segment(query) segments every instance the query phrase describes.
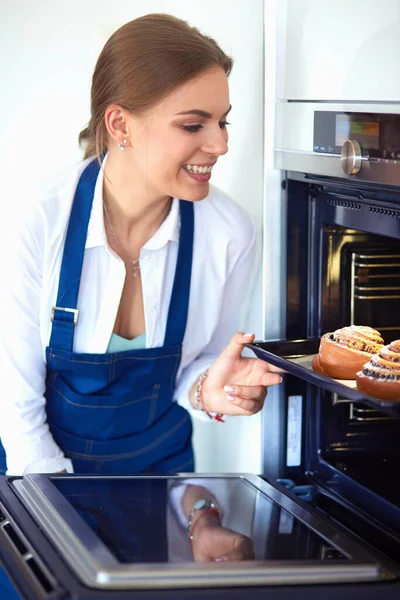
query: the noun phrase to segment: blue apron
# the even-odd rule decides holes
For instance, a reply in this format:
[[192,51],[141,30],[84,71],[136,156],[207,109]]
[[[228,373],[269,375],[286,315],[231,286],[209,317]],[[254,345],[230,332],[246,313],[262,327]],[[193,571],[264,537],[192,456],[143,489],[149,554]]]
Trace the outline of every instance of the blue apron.
[[94,190],[100,167],[96,158],[84,170],[78,183],[70,216],[61,268],[56,308],[53,311],[53,321],[50,342],[46,350],[47,366],[46,393],[47,420],[54,439],[66,456],[71,458],[76,473],[112,473],[121,474],[190,471],[195,470],[191,439],[192,427],[189,413],[173,400],[176,376],[179,367],[188,311],[193,249],[194,215],[192,203],[180,200],[180,215],[181,223],[177,263],[170,303],[163,347],[125,351],[108,354],[74,353],[73,348],[74,330],[78,313],[76,309],[88,226],[93,200]]

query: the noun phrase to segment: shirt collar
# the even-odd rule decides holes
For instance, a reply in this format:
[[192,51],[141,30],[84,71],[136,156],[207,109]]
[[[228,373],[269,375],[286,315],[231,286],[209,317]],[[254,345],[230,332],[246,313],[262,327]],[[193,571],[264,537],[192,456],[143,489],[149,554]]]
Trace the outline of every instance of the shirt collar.
[[[89,222],[85,248],[87,249],[99,246],[106,246],[106,236],[104,224],[103,207],[103,190],[104,170],[101,168],[96,182],[90,218]],[[162,248],[170,241],[178,242],[180,225],[179,200],[175,197],[172,202],[170,211],[158,230],[154,234],[146,243],[143,248],[147,250],[157,250]],[[103,162],[103,168],[107,158],[106,156]]]

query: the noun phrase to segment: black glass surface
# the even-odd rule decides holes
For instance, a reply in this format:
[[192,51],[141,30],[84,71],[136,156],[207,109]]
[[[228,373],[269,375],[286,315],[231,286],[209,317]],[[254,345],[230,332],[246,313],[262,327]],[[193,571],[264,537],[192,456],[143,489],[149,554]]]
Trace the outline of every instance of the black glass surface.
[[[193,560],[187,533],[183,524],[186,520],[175,513],[180,510],[179,502],[175,507],[171,501],[171,495],[177,482],[172,478],[52,478],[52,482],[119,561],[124,563],[171,562],[171,543],[181,539],[181,558],[174,557],[174,562]],[[208,489],[217,499],[224,513],[222,527],[247,536],[252,539],[255,559],[284,560],[304,559],[325,560],[346,558],[290,513],[246,481],[239,478],[200,478],[198,484]],[[181,479],[178,484],[187,490],[189,485],[194,485],[192,480],[187,483]]]

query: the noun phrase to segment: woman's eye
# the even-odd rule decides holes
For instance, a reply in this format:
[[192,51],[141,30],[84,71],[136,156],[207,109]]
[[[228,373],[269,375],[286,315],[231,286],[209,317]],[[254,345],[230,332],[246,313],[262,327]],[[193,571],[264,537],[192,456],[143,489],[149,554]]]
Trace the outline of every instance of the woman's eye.
[[[194,125],[183,125],[182,128],[186,131],[193,133],[198,132],[200,129],[204,128],[204,125],[198,124]],[[222,121],[220,122],[219,123],[219,127],[222,129],[226,128],[230,123],[226,121]]]
[[204,125],[197,124],[199,125],[183,125],[182,128],[186,131],[193,133],[197,132],[204,127],[202,126]]

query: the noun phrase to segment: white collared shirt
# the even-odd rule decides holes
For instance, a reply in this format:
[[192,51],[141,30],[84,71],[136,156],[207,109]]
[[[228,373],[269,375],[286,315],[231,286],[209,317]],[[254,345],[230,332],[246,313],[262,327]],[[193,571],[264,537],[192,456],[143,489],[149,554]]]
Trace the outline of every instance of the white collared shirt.
[[[70,211],[79,176],[89,161],[84,161],[71,168],[52,189],[27,202],[22,202],[22,207],[2,222],[0,240],[3,260],[0,268],[2,284],[0,312],[0,436],[7,455],[8,473],[72,471],[72,465],[55,442],[47,425],[45,407],[46,350],[51,334],[51,311],[56,302],[61,263]],[[255,261],[255,228],[247,213],[222,191],[210,185],[208,198],[194,204],[195,222],[192,274],[188,317],[174,397],[177,402],[201,418],[204,413],[192,410],[189,399],[190,389],[200,374],[212,364],[235,332]],[[102,201],[103,172],[100,171],[95,190],[86,243],[78,300],[79,322],[75,330],[73,351],[79,353],[102,353],[106,351],[115,322],[125,278],[125,263],[108,247],[104,226]],[[169,305],[176,264],[180,223],[178,199],[174,199],[169,214],[158,230],[142,248],[140,254],[147,348],[163,346]]]

